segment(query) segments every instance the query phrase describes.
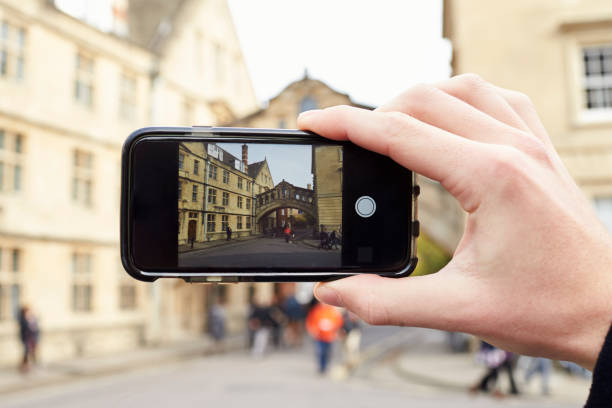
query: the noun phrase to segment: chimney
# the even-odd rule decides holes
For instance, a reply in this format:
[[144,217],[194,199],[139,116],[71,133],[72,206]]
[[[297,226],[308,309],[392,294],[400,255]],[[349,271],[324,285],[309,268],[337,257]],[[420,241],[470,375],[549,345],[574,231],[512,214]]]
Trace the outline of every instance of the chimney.
[[310,190],[312,189],[312,185],[310,184],[311,183],[307,184],[307,189]]
[[248,173],[248,146],[245,144],[243,144],[242,147],[242,161],[244,165],[244,172],[247,173]]

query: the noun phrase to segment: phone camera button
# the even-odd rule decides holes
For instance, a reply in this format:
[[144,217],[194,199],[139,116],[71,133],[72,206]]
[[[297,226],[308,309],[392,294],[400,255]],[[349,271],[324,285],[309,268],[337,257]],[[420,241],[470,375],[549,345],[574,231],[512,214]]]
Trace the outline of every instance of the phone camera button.
[[376,210],[376,201],[369,196],[362,196],[357,199],[355,205],[355,209],[358,215],[364,218],[368,218],[374,214]]

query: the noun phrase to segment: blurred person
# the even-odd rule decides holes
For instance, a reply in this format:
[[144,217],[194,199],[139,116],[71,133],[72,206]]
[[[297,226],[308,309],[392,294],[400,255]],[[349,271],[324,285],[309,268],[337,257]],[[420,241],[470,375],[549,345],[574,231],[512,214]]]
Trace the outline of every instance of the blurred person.
[[211,307],[209,311],[208,326],[209,332],[211,336],[214,340],[217,346],[220,346],[226,335],[226,320],[227,316],[226,311],[221,301],[217,299]]
[[491,393],[497,397],[502,397],[503,393],[496,387],[500,369],[504,369],[508,376],[510,384],[510,389],[509,393],[513,395],[518,395],[519,391],[516,385],[513,373],[513,354],[509,352],[500,349],[484,341],[481,341],[479,350],[476,356],[477,361],[483,363],[488,369],[478,382],[470,388],[470,392],[479,392]]
[[18,315],[18,319],[20,339],[24,350],[22,361],[20,365],[20,371],[25,372],[29,371],[32,364],[36,363],[36,354],[39,338],[39,331],[38,322],[36,317],[28,306],[24,304],[21,308]]
[[330,357],[332,343],[336,340],[339,331],[343,323],[342,315],[335,307],[322,303],[316,303],[310,310],[306,318],[306,328],[308,332],[315,340],[316,357],[318,366],[318,370],[320,374],[324,374],[327,369]]
[[285,314],[281,305],[280,297],[277,293],[273,297],[271,305],[269,307],[268,311],[270,318],[270,322],[272,342],[273,346],[277,349],[281,348],[283,345],[283,335],[284,329],[287,323],[287,317]]
[[348,310],[344,310],[343,315],[343,323],[342,328],[344,352],[344,364],[349,372],[353,371],[359,363],[360,355],[361,336],[362,336],[360,320],[358,316]]
[[226,228],[227,241],[231,240],[232,234],[232,230],[230,226],[228,224]]
[[285,299],[283,303],[283,310],[287,320],[287,324],[285,334],[285,340],[287,345],[293,347],[298,347],[302,345],[303,333],[303,326],[305,315],[303,306],[298,301],[295,295],[293,293]]
[[266,351],[270,334],[270,327],[268,323],[269,317],[267,308],[256,302],[249,318],[249,328],[253,333],[253,337],[251,351],[251,355],[256,358],[260,358],[263,357]]
[[[575,362],[595,372],[587,407],[606,406],[612,398],[612,272],[612,238],[564,166],[528,97],[518,92],[497,87],[472,73],[432,84],[416,85],[373,111],[345,106],[303,112],[298,119],[298,126],[334,140],[349,140],[359,146],[388,156],[401,165],[438,182],[457,200],[467,214],[465,231],[451,261],[436,274],[398,279],[363,274],[316,285],[314,294],[323,302],[349,309],[369,323],[424,327],[472,334],[504,349],[522,354]],[[428,305],[416,309],[412,305]]]
[[553,368],[552,364],[552,360],[544,358],[527,357],[527,363],[525,372],[524,377],[525,384],[527,385],[530,383],[531,379],[536,373],[540,374],[541,378],[541,395],[550,395],[550,386],[549,388],[551,373]]

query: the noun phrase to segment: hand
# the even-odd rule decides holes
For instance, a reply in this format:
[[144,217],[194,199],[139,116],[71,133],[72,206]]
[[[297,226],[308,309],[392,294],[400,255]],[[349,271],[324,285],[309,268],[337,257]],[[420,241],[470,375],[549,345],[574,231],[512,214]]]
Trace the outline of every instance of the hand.
[[369,275],[361,275],[318,285],[314,291],[318,299],[329,304],[346,307],[371,324],[388,324],[424,327],[471,333],[506,350],[525,354],[574,361],[592,370],[612,320],[612,240],[560,160],[529,99],[520,93],[495,87],[474,75],[463,75],[432,85],[415,86],[374,111],[342,106],[303,113],[298,120],[298,126],[335,140],[348,140],[367,149],[386,155],[400,164],[441,183],[468,213],[465,231],[450,263],[438,273],[429,276],[395,279]]

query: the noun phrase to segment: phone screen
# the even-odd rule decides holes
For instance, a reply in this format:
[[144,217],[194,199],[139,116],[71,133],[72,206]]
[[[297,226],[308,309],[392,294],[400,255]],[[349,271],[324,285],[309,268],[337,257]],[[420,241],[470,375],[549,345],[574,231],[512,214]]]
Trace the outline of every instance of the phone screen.
[[188,268],[307,268],[320,269],[341,267],[343,248],[343,146],[339,145],[252,143],[199,141],[195,142],[183,141],[178,146],[178,202],[177,207],[178,233],[177,240],[178,266]]

